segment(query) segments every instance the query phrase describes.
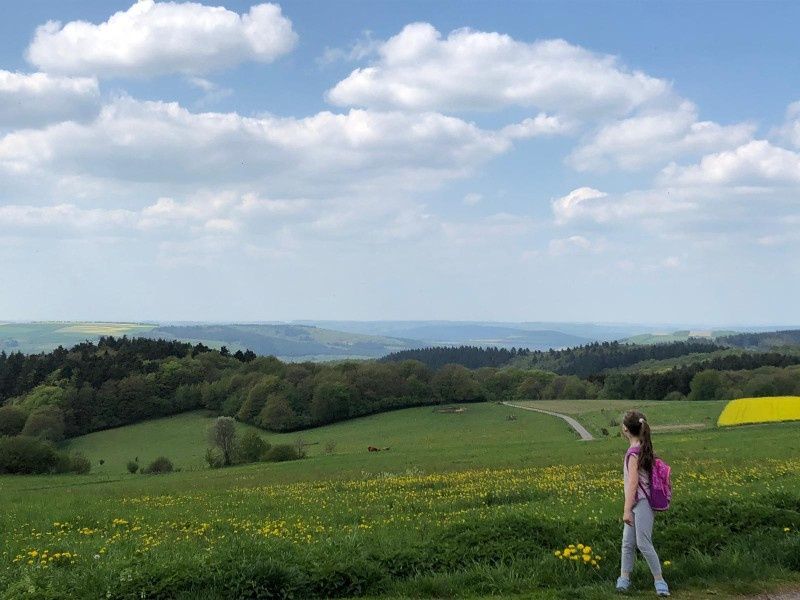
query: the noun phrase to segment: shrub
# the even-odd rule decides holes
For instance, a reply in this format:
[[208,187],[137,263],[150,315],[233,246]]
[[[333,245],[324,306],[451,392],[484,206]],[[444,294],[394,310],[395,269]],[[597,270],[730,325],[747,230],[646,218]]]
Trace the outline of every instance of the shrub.
[[8,405],[4,406],[0,406],[0,436],[14,436],[19,434],[24,427],[27,419],[27,413],[23,410],[16,406]]
[[58,407],[46,405],[35,409],[29,416],[21,433],[26,436],[39,438],[44,440],[57,441],[64,440],[65,426],[63,413]]
[[272,462],[280,462],[292,460],[296,460],[300,458],[296,447],[288,444],[281,444],[273,446],[266,454],[265,460]]
[[686,398],[680,391],[674,390],[664,396],[663,400],[668,401],[677,401],[686,400]]
[[238,444],[238,457],[239,461],[247,463],[255,462],[263,460],[265,453],[270,449],[270,445],[266,442],[254,431],[250,430],[245,433],[241,438]]
[[127,469],[130,474],[134,474],[138,471],[139,467],[138,463],[134,461],[129,461],[127,464]]
[[82,454],[78,453],[74,453],[70,458],[70,471],[79,474],[86,474],[90,472],[91,468],[91,463],[89,459]]
[[207,448],[204,458],[210,468],[220,468],[225,466],[224,457],[221,451],[217,448]]
[[35,474],[56,472],[61,455],[48,443],[33,438],[21,436],[22,437],[0,437],[0,474]]
[[717,399],[717,394],[721,384],[721,377],[719,371],[708,369],[697,373],[692,379],[690,383],[690,393],[688,397],[689,400],[712,400]]
[[146,474],[163,474],[172,472],[174,469],[173,464],[167,457],[161,456],[156,459],[147,466],[142,472]]

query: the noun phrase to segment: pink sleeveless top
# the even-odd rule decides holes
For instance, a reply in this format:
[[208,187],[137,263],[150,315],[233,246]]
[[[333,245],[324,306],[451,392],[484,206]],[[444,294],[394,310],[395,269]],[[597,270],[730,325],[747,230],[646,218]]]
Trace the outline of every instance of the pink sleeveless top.
[[[642,469],[638,469],[639,479],[639,486],[637,486],[636,501],[647,497],[642,488],[649,494],[650,490],[649,475]],[[623,480],[626,484],[628,480],[628,460],[631,455],[640,453],[640,446],[633,446],[628,449],[625,455],[623,466]]]

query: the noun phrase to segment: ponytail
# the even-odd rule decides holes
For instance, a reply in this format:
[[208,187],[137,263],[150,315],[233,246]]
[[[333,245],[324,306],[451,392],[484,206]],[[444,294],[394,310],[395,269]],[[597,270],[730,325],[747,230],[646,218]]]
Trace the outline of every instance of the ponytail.
[[639,456],[639,468],[643,470],[650,476],[654,460],[654,455],[652,443],[650,426],[646,419],[645,415],[638,411],[628,411],[623,418],[623,423],[630,433],[640,439],[641,445]]

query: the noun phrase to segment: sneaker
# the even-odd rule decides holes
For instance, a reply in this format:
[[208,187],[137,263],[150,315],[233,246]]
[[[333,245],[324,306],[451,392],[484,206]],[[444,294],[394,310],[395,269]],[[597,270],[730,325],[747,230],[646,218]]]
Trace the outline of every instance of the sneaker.
[[625,592],[629,591],[631,583],[629,578],[619,577],[616,582],[616,590],[619,592]]
[[655,589],[658,597],[665,597],[670,596],[669,588],[665,580],[655,581]]

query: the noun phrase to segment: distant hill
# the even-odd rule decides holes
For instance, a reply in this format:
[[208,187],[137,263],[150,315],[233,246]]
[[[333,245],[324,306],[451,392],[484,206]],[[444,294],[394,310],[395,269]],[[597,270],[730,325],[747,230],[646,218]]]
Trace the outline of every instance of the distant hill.
[[556,322],[532,321],[520,322],[490,321],[407,320],[399,321],[299,320],[295,320],[291,323],[310,325],[347,332],[398,337],[414,337],[409,331],[415,331],[417,335],[427,336],[414,338],[430,342],[455,333],[452,339],[448,339],[447,343],[467,343],[474,344],[476,338],[485,337],[485,332],[478,331],[477,334],[463,334],[473,327],[503,328],[514,331],[512,335],[521,335],[520,332],[541,331],[554,331],[593,341],[611,341],[653,331],[654,327],[649,325],[606,323]]
[[421,345],[419,342],[388,337],[356,334],[308,326],[285,324],[230,324],[166,325],[135,323],[52,322],[32,322],[28,323],[0,323],[0,351],[31,353],[49,352],[59,346],[70,347],[85,341],[97,342],[102,336],[141,336],[202,343],[218,349],[225,344],[232,352],[249,349],[260,355],[274,355],[286,360],[328,360],[350,358],[376,358],[392,352]]
[[739,332],[732,330],[678,330],[680,331],[647,333],[628,337],[623,341],[633,344],[660,344],[684,341],[692,339],[711,340],[715,340],[721,337],[735,334]]
[[[561,348],[584,344],[588,342],[615,338],[604,335],[580,335],[581,327],[578,323],[570,325],[573,332],[563,331],[553,326],[549,327],[543,324],[436,321],[381,321],[367,322],[345,321],[297,321],[297,323],[314,324],[339,330],[374,335],[383,335],[418,341],[417,347],[436,345],[461,345],[510,348],[515,347],[545,350],[552,348]],[[626,331],[623,335],[629,335],[631,331]],[[614,336],[620,331],[614,330]]]
[[600,374],[607,370],[618,369],[646,361],[657,361],[682,357],[687,355],[712,353],[724,348],[707,340],[692,339],[687,341],[679,341],[663,344],[642,345],[614,342],[594,343],[579,347],[547,352],[532,352],[526,355],[516,357],[509,364],[514,367],[546,370],[565,375],[576,375],[582,377]]
[[530,351],[526,349],[515,349],[509,350],[505,348],[468,346],[446,346],[404,350],[389,354],[382,358],[381,362],[399,362],[407,360],[415,360],[421,362],[432,369],[438,369],[447,364],[458,364],[470,369],[477,369],[483,367],[500,367],[517,357],[527,355]]
[[202,343],[217,348],[225,345],[232,351],[249,349],[260,355],[273,355],[286,360],[326,360],[350,358],[376,358],[392,352],[413,347],[416,343],[412,340],[349,333],[309,326],[286,324],[227,324],[223,325],[176,325],[156,327],[147,333],[148,337],[156,337]]
[[726,336],[719,338],[719,342],[726,345],[749,349],[765,349],[785,347],[800,347],[800,329],[755,333],[743,333]]
[[19,351],[27,354],[44,352],[48,352],[60,346],[69,347],[87,340],[96,341],[103,336],[120,336],[124,335],[133,336],[145,334],[155,328],[156,324],[138,323],[85,322],[57,322],[40,322],[0,323],[0,351],[11,352]]

